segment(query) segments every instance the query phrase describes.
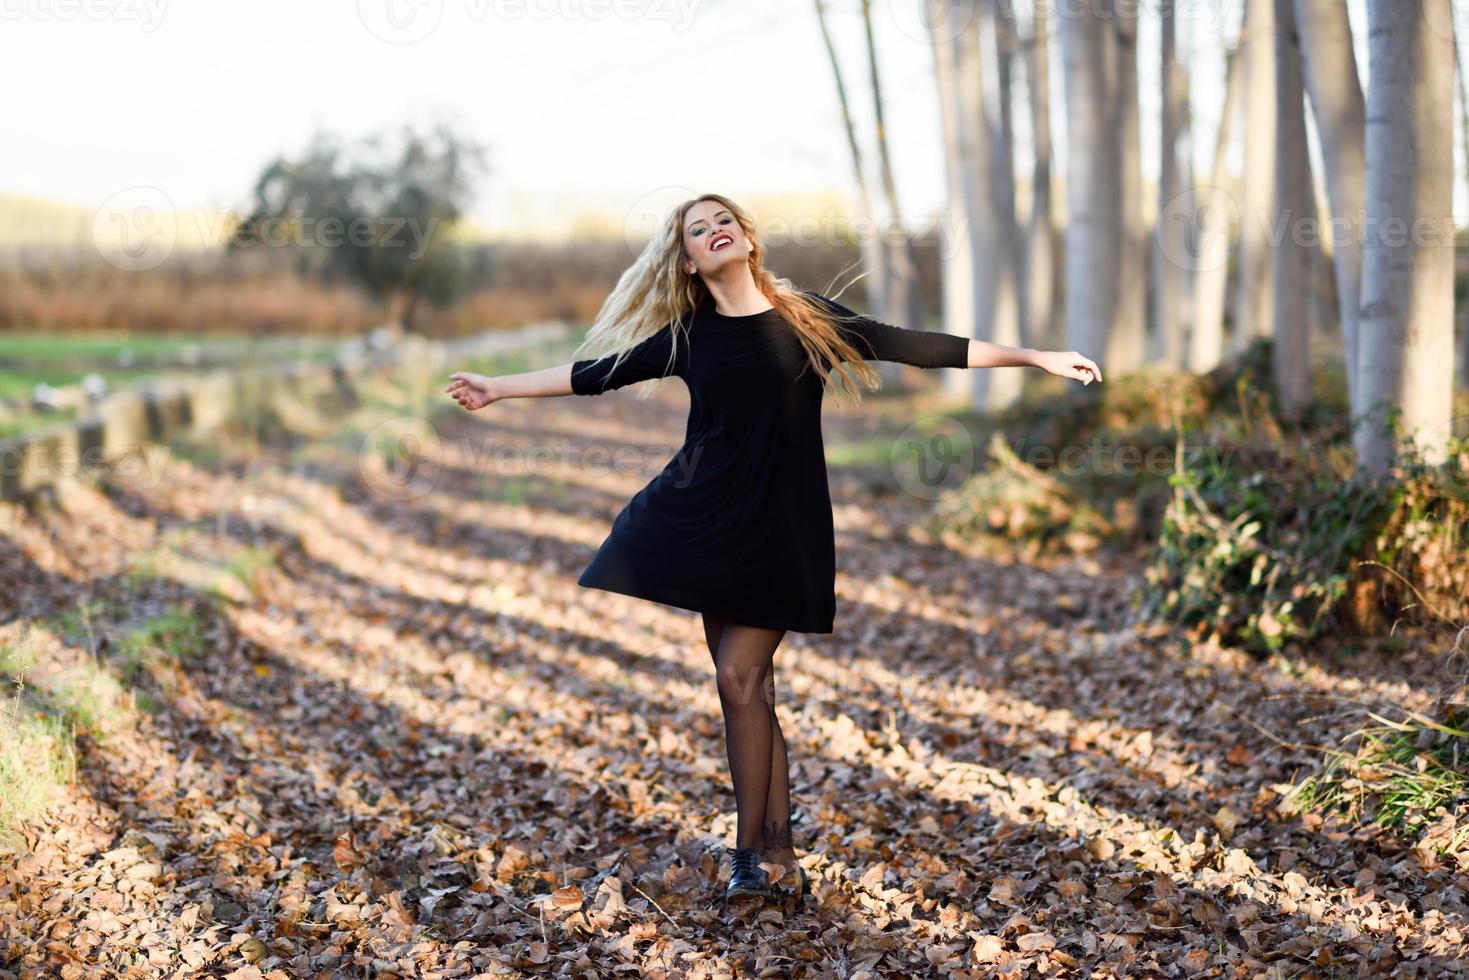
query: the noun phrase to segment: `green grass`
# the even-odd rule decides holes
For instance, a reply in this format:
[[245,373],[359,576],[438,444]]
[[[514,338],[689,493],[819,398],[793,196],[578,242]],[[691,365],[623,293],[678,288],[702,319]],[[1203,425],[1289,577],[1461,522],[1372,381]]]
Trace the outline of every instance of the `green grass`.
[[105,621],[114,613],[123,613],[122,609],[102,599],[91,599],[86,601],[77,603],[76,607],[58,616],[55,621],[55,628],[66,637],[84,641],[86,648],[94,651],[97,645],[94,623]]
[[[146,673],[169,695],[174,682],[170,671],[151,669],[169,659],[186,660],[199,656],[205,645],[204,627],[197,613],[175,609],[128,624],[129,606],[94,601],[56,618],[51,625],[66,643],[87,650],[73,666],[47,675],[43,686],[27,682],[40,657],[32,640],[0,646],[0,683],[9,693],[0,707],[0,850],[18,841],[17,825],[41,816],[60,788],[76,780],[77,736],[86,735],[99,743],[138,724],[139,712],[157,712],[162,703],[139,683]],[[99,635],[119,637],[110,655],[97,655]],[[240,558],[242,573],[259,560],[252,554]]]
[[201,653],[203,642],[202,625],[193,613],[171,611],[151,618],[128,631],[119,647],[124,680],[130,682],[153,661],[161,657],[190,659]]
[[122,357],[153,358],[177,354],[191,347],[221,350],[247,356],[255,352],[269,353],[287,349],[311,358],[330,356],[342,338],[316,337],[286,338],[286,342],[265,342],[246,334],[193,335],[189,334],[123,334],[112,332],[23,331],[19,332],[0,332],[0,360],[21,359],[32,361],[106,360],[116,362]]
[[826,445],[826,456],[827,464],[832,467],[877,466],[887,466],[892,460],[893,445],[894,439],[891,435],[864,439],[848,440],[834,440]]
[[9,358],[41,359],[62,361],[79,356],[114,359],[127,353],[137,356],[152,356],[179,351],[186,347],[206,342],[210,339],[183,335],[159,334],[120,334],[112,332],[47,332],[0,332],[0,359]]
[[65,717],[36,709],[26,697],[17,696],[0,708],[0,847],[10,849],[18,846],[17,824],[39,817],[52,801],[60,788],[75,781],[77,763],[73,729]]
[[84,662],[66,674],[41,697],[53,709],[52,713],[67,721],[76,732],[84,732],[100,743],[132,722],[137,707],[132,694],[107,667],[105,661],[92,660]]
[[38,659],[32,644],[9,644],[0,648],[0,676],[17,681],[36,666]]
[[252,596],[257,592],[257,575],[260,571],[274,566],[276,560],[273,552],[262,546],[250,545],[232,554],[225,563],[223,571],[213,590],[216,597],[228,598],[238,590],[228,588],[228,581],[232,579],[242,585],[246,593]]
[[194,368],[128,363],[119,360],[125,356],[143,362],[178,354],[188,348],[198,348],[242,365],[257,364],[302,357],[314,361],[325,361],[335,354],[340,338],[290,338],[302,346],[285,348],[247,336],[235,335],[203,336],[194,335],[43,332],[0,332],[0,401],[12,403],[18,410],[11,416],[0,415],[0,439],[19,436],[76,418],[73,411],[31,412],[28,407],[36,386],[43,383],[56,387],[78,384],[87,374],[96,373],[105,379],[111,389],[125,388],[146,380],[167,380],[187,377]]
[[0,646],[0,681],[9,693],[0,707],[0,849],[12,849],[22,844],[17,826],[41,816],[56,797],[61,788],[76,779],[75,725],[71,715],[54,707],[49,694],[26,688],[26,676],[39,661],[34,642],[27,641]]
[[[1349,738],[1357,739],[1356,752],[1334,751],[1328,754],[1321,770],[1299,782],[1291,792],[1291,802],[1300,809],[1339,813],[1361,822],[1368,822],[1410,836],[1420,833],[1443,811],[1469,802],[1469,711],[1461,711],[1438,722],[1415,713],[1397,722],[1373,714],[1374,723],[1355,730]],[[1457,850],[1469,844],[1469,828],[1462,828],[1446,843],[1445,850]]]
[[[335,355],[341,338],[300,338],[301,349],[286,350],[252,338],[235,336],[203,337],[192,336],[43,333],[0,333],[0,400],[28,407],[35,386],[44,383],[57,387],[75,384],[90,372],[103,376],[112,388],[125,387],[147,379],[167,379],[187,376],[188,368],[156,368],[145,365],[123,366],[116,363],[118,356],[128,351],[136,358],[155,358],[198,345],[226,352],[237,364],[250,365],[304,357],[311,361],[327,361]],[[366,405],[402,412],[432,412],[444,407],[437,402],[450,370],[469,370],[489,374],[506,374],[538,369],[569,358],[574,339],[547,342],[528,350],[471,358],[445,371],[443,378],[433,377],[415,391],[409,385],[397,384],[392,400],[367,398]],[[21,409],[8,417],[0,413],[0,439],[18,436],[75,419],[71,410],[42,413]],[[28,362],[15,367],[7,361]]]
[[0,440],[21,436],[52,426],[75,421],[75,412],[68,411],[43,414],[26,413],[8,418],[0,417]]
[[[44,368],[0,369],[0,399],[29,406],[35,386],[42,383],[57,387],[77,384],[89,373],[97,373],[106,379],[110,389],[128,386],[144,379],[174,377],[178,372],[161,372],[157,369],[116,367],[102,370],[59,362],[55,365]],[[53,412],[38,415],[46,421],[54,421],[59,413]]]
[[[187,559],[193,566],[202,564],[214,567],[215,573],[211,581],[193,583],[209,597],[216,600],[239,602],[247,601],[255,595],[258,587],[257,576],[260,571],[274,565],[276,558],[268,547],[248,545],[232,549],[221,559]],[[170,579],[170,567],[175,566],[183,536],[178,532],[171,532],[155,547],[138,552],[131,556],[128,563],[127,580],[132,589],[143,589],[152,581]]]

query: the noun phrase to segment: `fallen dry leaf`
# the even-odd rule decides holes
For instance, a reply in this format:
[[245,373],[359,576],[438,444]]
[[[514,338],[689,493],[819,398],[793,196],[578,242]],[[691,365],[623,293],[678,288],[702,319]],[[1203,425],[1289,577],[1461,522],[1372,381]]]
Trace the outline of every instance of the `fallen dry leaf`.
[[[1122,612],[1138,571],[1125,559],[971,558],[909,533],[926,505],[894,490],[891,467],[855,462],[829,468],[838,544],[838,633],[787,637],[777,658],[777,709],[793,770],[796,842],[821,898],[728,916],[718,900],[721,852],[736,831],[718,694],[699,616],[574,584],[618,511],[667,457],[643,453],[644,471],[598,463],[618,449],[679,444],[683,406],[662,397],[503,404],[495,414],[435,421],[446,455],[432,491],[402,500],[375,491],[358,464],[367,425],[249,453],[222,440],[205,460],[172,454],[159,480],[118,472],[105,486],[77,485],[47,508],[0,504],[0,648],[35,650],[34,690],[59,695],[91,664],[126,668],[120,652],[150,622],[189,623],[198,648],[132,677],[144,712],[97,684],[124,722],[108,738],[78,741],[78,777],[51,813],[22,828],[27,847],[0,863],[3,958],[18,975],[409,976],[584,975],[825,976],[839,960],[851,976],[1076,976],[1455,975],[1465,957],[1464,857],[1436,848],[1412,850],[1281,803],[1310,757],[1265,736],[1303,729],[1324,745],[1351,731],[1320,720],[1324,700],[1394,703],[1432,697],[1432,660],[1367,651],[1344,663],[1308,650],[1292,675],[1221,648],[1128,628]],[[921,402],[905,394],[827,413],[831,444],[892,441]],[[514,474],[495,467],[495,449],[525,459],[556,445],[578,462]],[[225,567],[250,568],[249,589],[210,589]]]

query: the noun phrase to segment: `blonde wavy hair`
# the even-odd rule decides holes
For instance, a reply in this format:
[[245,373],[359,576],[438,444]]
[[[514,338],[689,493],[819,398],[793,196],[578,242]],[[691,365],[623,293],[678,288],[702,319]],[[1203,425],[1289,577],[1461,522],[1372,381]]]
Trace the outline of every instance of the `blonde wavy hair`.
[[[840,333],[836,324],[846,318],[804,293],[789,280],[763,267],[765,252],[750,214],[724,195],[709,193],[690,199],[672,209],[633,264],[623,274],[603,304],[591,328],[573,355],[576,359],[600,358],[616,352],[615,367],[634,346],[672,323],[672,357],[676,359],[680,333],[687,343],[692,312],[712,299],[700,276],[686,274],[681,266],[688,257],[683,245],[683,223],[688,210],[700,201],[715,201],[732,212],[751,244],[749,267],[757,287],[795,332],[806,353],[809,367],[820,375],[824,384],[832,384],[859,402],[862,395],[859,383],[875,390],[881,377]],[[640,385],[639,397],[651,396],[654,385]]]

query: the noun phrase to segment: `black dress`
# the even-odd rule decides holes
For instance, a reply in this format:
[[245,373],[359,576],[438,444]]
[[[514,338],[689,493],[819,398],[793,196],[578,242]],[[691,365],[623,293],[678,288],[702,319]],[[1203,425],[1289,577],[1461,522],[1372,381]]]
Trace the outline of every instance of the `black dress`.
[[[627,503],[577,584],[716,615],[733,623],[801,632],[832,633],[835,608],[834,530],[820,421],[824,386],[817,372],[804,368],[807,358],[792,326],[772,309],[747,316],[725,317],[708,302],[690,315],[687,339],[681,334],[671,366],[672,324],[638,344],[609,377],[614,356],[573,362],[571,381],[575,395],[596,395],[640,381],[675,374],[686,382],[691,399],[684,444],[657,476]],[[839,323],[839,329],[867,360],[896,361],[927,368],[967,366],[968,339],[951,334],[903,329],[864,317]],[[842,315],[855,316],[849,309],[819,294],[809,293]]]

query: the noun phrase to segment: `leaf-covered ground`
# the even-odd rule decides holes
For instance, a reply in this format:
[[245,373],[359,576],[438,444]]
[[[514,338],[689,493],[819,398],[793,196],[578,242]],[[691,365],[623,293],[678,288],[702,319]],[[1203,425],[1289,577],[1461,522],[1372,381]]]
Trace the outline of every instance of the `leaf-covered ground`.
[[[0,642],[35,652],[28,692],[85,719],[78,780],[52,815],[25,830],[30,851],[0,864],[0,959],[21,976],[1041,976],[1460,976],[1469,927],[1464,863],[1282,806],[1285,784],[1315,757],[1305,743],[1334,744],[1351,726],[1336,713],[1343,701],[1422,705],[1435,681],[1430,655],[1305,659],[1288,672],[1127,624],[1126,601],[1139,569],[1083,560],[1025,563],[964,559],[908,530],[924,504],[900,493],[882,463],[832,467],[839,554],[837,634],[789,636],[776,656],[779,709],[792,755],[797,842],[815,892],[800,910],[784,903],[727,910],[716,900],[734,816],[713,673],[696,614],[578,587],[574,582],[621,506],[678,446],[686,402],[679,389],[644,403],[629,395],[506,403],[437,420],[443,466],[415,476],[425,494],[392,494],[351,429],[272,453],[218,451],[68,491],[51,507],[0,510]],[[927,410],[920,400],[873,399],[854,412],[827,405],[827,442],[882,439]]]

